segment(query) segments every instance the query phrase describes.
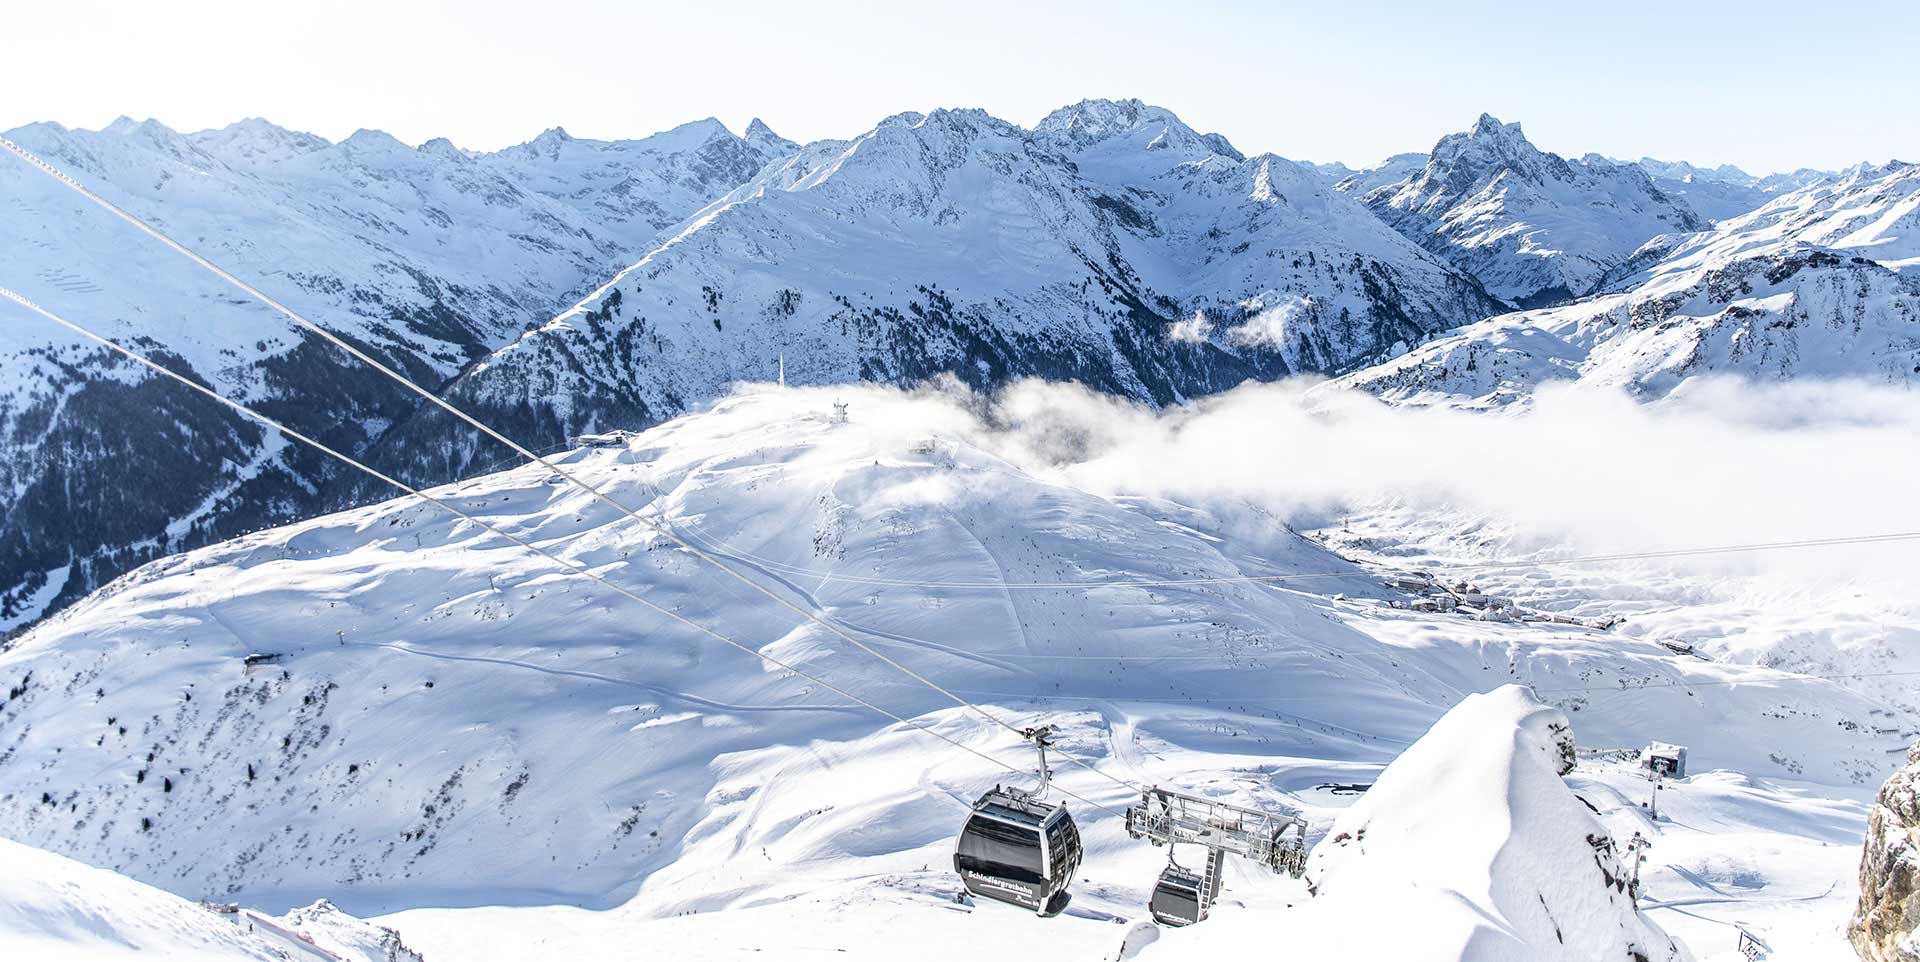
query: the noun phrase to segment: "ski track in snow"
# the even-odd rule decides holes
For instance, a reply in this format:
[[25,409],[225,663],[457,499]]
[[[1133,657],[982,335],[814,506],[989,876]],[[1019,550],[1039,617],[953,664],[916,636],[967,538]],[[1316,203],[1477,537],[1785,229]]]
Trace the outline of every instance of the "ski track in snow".
[[[1165,854],[1126,839],[1115,817],[1073,802],[1089,850],[1072,908],[1057,920],[953,900],[951,834],[974,791],[1019,777],[850,706],[825,704],[752,660],[712,650],[419,505],[401,500],[279,529],[153,564],[0,652],[0,679],[28,691],[0,708],[0,825],[22,841],[70,851],[188,895],[219,894],[277,910],[323,893],[359,913],[381,913],[430,958],[598,957],[640,943],[696,960],[806,944],[848,959],[898,957],[911,930],[919,957],[1040,950],[1061,957],[1178,957],[1202,935],[1139,927],[1147,887]],[[1836,959],[1865,802],[1903,739],[1875,729],[1920,730],[1911,704],[1766,668],[1765,631],[1790,616],[1793,640],[1817,636],[1821,609],[1755,609],[1735,581],[1629,566],[1505,571],[1479,581],[1532,607],[1633,617],[1613,632],[1541,623],[1493,623],[1387,607],[1410,596],[1380,584],[1383,572],[1471,563],[1490,549],[1472,520],[1386,505],[1335,528],[1261,543],[1199,506],[1095,497],[1015,468],[984,440],[955,437],[950,465],[889,462],[921,432],[891,428],[924,401],[867,388],[853,393],[874,423],[833,426],[809,413],[821,392],[748,393],[611,449],[566,455],[571,468],[625,502],[648,493],[672,524],[763,585],[877,644],[912,646],[914,666],[1011,723],[1059,725],[1059,751],[1119,778],[1301,810],[1318,840],[1352,799],[1317,786],[1369,781],[1460,695],[1520,680],[1566,711],[1583,746],[1630,749],[1657,737],[1691,743],[1697,772],[1664,791],[1658,824],[1640,813],[1646,784],[1626,763],[1589,758],[1571,780],[1618,838],[1652,829],[1648,914],[1718,962],[1735,919],[1804,957]],[[457,485],[448,495],[499,524],[609,572],[671,609],[779,647],[780,655],[1019,767],[1031,757],[995,727],[805,623],[529,466]],[[1298,570],[1335,565],[1354,572],[1310,590],[1272,586],[1010,590],[1005,582],[1106,573],[1120,579]],[[1218,919],[1284,913],[1307,897],[1299,882],[1232,865]],[[929,590],[834,581],[833,572],[916,571],[930,580],[999,582],[992,590]],[[1055,782],[1106,807],[1129,804],[1132,790],[1060,761]],[[822,563],[808,521],[825,493],[844,506],[838,558]],[[764,470],[685,470],[747,450]],[[1849,613],[1898,629],[1905,614],[1855,601]],[[900,499],[936,477],[956,480],[940,499]],[[1691,637],[1712,660],[1672,653],[1656,640]],[[1746,630],[1724,650],[1702,628],[1736,622]],[[281,663],[247,673],[239,655],[280,652]],[[681,476],[668,503],[633,461],[651,478]],[[164,850],[136,822],[157,817]],[[270,839],[272,858],[244,853]]]

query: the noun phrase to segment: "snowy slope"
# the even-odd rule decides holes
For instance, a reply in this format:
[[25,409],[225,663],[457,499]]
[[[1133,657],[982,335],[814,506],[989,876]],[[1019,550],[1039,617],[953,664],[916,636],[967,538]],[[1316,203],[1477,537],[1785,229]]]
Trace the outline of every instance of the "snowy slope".
[[1483,114],[1471,130],[1442,137],[1418,172],[1365,193],[1366,203],[1385,221],[1426,248],[1447,257],[1479,279],[1492,294],[1522,308],[1561,303],[1589,292],[1604,274],[1657,234],[1700,230],[1708,224],[1683,201],[1660,192],[1639,167],[1619,165],[1593,155],[1573,162],[1533,147],[1519,127]]
[[1920,369],[1920,167],[1895,162],[1803,188],[1703,233],[1655,238],[1607,283],[1613,291],[1571,305],[1491,318],[1343,381],[1392,399],[1497,405],[1526,399],[1539,384],[1567,380],[1625,388],[1642,397],[1664,397],[1697,375],[1722,374],[1758,379],[1851,378],[1911,384]]
[[[440,139],[413,149],[380,132],[361,131],[337,145],[255,119],[186,136],[155,122],[122,119],[100,132],[33,124],[6,136],[265,290],[428,384],[438,384],[534,322],[542,321],[643,252],[659,230],[742,182],[791,146],[759,128],[747,139],[705,122],[637,142],[572,141],[550,154],[546,140],[492,155],[471,155]],[[0,329],[0,506],[0,631],[31,618],[150,558],[339,503],[325,492],[332,469],[228,419],[186,413],[180,397],[9,303]],[[299,333],[287,322],[10,155],[0,168],[0,283],[111,336],[139,338],[210,383],[348,448],[365,447],[409,413],[417,401]],[[148,498],[128,500],[114,490],[135,477],[151,484]]]
[[271,942],[251,934],[204,907],[150,886],[0,837],[0,947],[10,958],[127,959],[144,956],[188,960],[284,960]]
[[[893,944],[870,930],[887,919],[949,935],[942,946],[1052,944],[1074,958],[1112,951],[1140,929],[1146,890],[1164,857],[1124,837],[1118,816],[1074,800],[1090,851],[1070,914],[1054,922],[952,901],[951,832],[974,794],[1008,774],[571,578],[421,504],[391,502],[241,538],[154,564],[37,627],[0,655],[0,831],[190,894],[237,898],[276,909],[324,896],[356,913],[406,910],[391,923],[430,957],[510,958],[566,949],[588,958],[637,940],[721,959],[776,938],[881,953]],[[855,387],[850,424],[826,418],[834,390],[747,393],[614,446],[570,452],[569,469],[662,516],[754,579],[1020,725],[1046,719],[1061,727],[1061,751],[1117,778],[1303,811],[1320,840],[1352,799],[1320,786],[1368,781],[1463,696],[1518,680],[1575,716],[1583,745],[1632,746],[1683,731],[1701,768],[1749,773],[1756,807],[1799,791],[1864,820],[1864,800],[1889,766],[1880,703],[1831,682],[1676,654],[1653,641],[1567,624],[1483,621],[1409,611],[1381,573],[1247,513],[1159,498],[1094,493],[1038,466],[965,400]],[[987,723],[532,469],[518,469],[446,489],[459,505],[584,562],[653,599],[1018,767],[1026,756]],[[1235,867],[1219,919],[1274,910],[1307,897],[1300,883]],[[1205,577],[1315,572],[1299,585],[1198,584],[1057,591],[1004,589],[1002,583]],[[1134,790],[1062,761],[1059,784],[1116,811]],[[1740,852],[1802,831],[1777,819],[1738,844]],[[249,669],[246,654],[280,655]]]
[[[973,110],[897,115],[852,141],[815,143],[719,201],[581,305],[496,352],[453,385],[452,396],[523,433],[550,436],[664,419],[742,379],[774,380],[783,356],[789,382],[918,382],[946,372],[977,386],[1029,375],[1081,381],[1097,389],[1162,404],[1292,372],[1341,370],[1484,315],[1497,307],[1470,279],[1392,232],[1313,172],[1270,154],[1244,159],[1218,136],[1194,132],[1167,111],[1134,102],[1087,101],[1055,112],[1029,131]],[[440,438],[456,427],[434,415],[407,429]]]
[[0,951],[14,959],[58,959],[79,962],[147,958],[200,962],[251,960],[258,962],[422,962],[391,930],[355,919],[323,901],[278,919],[244,909],[218,911],[151,886],[0,837]]

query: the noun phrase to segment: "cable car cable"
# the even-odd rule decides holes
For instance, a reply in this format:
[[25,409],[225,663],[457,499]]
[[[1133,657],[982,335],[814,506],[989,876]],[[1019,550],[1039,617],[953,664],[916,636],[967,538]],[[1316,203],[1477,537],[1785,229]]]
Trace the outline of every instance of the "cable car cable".
[[[602,576],[582,562],[572,562],[540,546],[462,510],[447,501],[390,476],[241,403],[231,399],[89,329],[52,312],[10,289],[0,286],[0,295],[70,330],[282,434],[408,494],[421,499],[541,557],[569,573],[590,578],[625,597],[712,638],[823,687],[911,729],[929,734],[1014,774],[1026,774],[1026,770],[1000,760],[936,730],[914,722],[799,667],[744,644],[708,626],[663,607]],[[1108,813],[1118,815],[1119,811],[1063,788],[1062,793]]]
[[[707,563],[913,679],[1018,736],[1023,730],[857,639],[822,614],[790,600],[731,567],[661,525],[656,524],[545,457],[530,450],[408,378],[328,330],[311,321],[166,235],[140,218],[112,203],[5,137],[0,137],[0,145],[34,167],[303,327],[371,367],[417,395],[619,511],[628,518],[669,539]],[[1138,790],[1141,786],[1114,776],[1072,756],[1061,756],[1126,788]]]
[[[685,549],[702,560],[913,679],[1018,736],[1023,730],[862,642],[823,614],[791,601],[726,564],[662,524],[655,523],[556,464],[511,439],[198,254],[3,136],[0,145],[27,163],[219,277],[450,414]],[[1451,570],[1490,570],[1748,552],[1834,545],[1919,540],[1920,531],[1712,547],[1623,553],[1534,562],[1495,562],[1446,566]],[[868,583],[925,588],[1032,588],[1169,587],[1232,584],[1259,584],[1327,577],[1364,576],[1364,572],[1328,572],[1285,575],[1184,579],[1066,582],[924,582],[858,579]],[[1069,754],[1064,759],[1132,790],[1142,786],[1105,772]],[[10,296],[45,314],[38,306],[9,292]],[[858,576],[841,576],[844,580],[855,581]]]

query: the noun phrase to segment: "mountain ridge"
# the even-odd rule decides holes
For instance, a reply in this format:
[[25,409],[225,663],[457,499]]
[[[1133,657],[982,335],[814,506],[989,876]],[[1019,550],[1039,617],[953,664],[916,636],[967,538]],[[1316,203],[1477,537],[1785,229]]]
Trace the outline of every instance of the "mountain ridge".
[[1517,123],[1506,123],[1483,113],[1469,130],[1441,137],[1422,168],[1401,180],[1373,188],[1363,199],[1382,219],[1425,248],[1446,257],[1481,280],[1491,294],[1521,308],[1564,303],[1586,293],[1604,273],[1656,234],[1702,229],[1706,222],[1683,202],[1661,192],[1640,168],[1619,166],[1598,157],[1574,162],[1532,146]]

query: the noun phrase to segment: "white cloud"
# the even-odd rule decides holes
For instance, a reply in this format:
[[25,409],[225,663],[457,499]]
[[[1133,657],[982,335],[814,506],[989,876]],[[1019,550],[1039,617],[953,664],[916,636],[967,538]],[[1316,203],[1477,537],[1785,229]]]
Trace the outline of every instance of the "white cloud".
[[[1920,463],[1920,392],[1853,383],[1810,382],[1774,386],[1708,380],[1659,405],[1642,405],[1617,392],[1572,386],[1543,388],[1529,410],[1490,413],[1385,406],[1367,395],[1316,389],[1307,381],[1249,385],[1181,407],[1157,410],[1074,385],[1024,380],[988,397],[951,382],[912,393],[877,387],[855,388],[856,421],[906,444],[931,432],[1000,457],[1033,474],[1105,495],[1150,495],[1305,527],[1330,523],[1344,513],[1392,506],[1480,526],[1502,540],[1488,551],[1569,555],[1730,545],[1920,529],[1920,501],[1911,494]],[[1915,542],[1703,557],[1675,563],[1697,570],[1732,573],[1766,572],[1834,584],[1864,577],[1915,584]],[[963,487],[915,490],[914,500],[992,498]]]
[[1279,347],[1284,344],[1290,325],[1311,308],[1312,304],[1310,299],[1294,294],[1269,295],[1251,303],[1258,308],[1258,312],[1240,325],[1230,330],[1228,336],[1233,343],[1242,347]]
[[1206,342],[1212,334],[1214,326],[1203,310],[1196,310],[1190,319],[1177,322],[1169,327],[1167,336],[1170,341],[1196,344]]

